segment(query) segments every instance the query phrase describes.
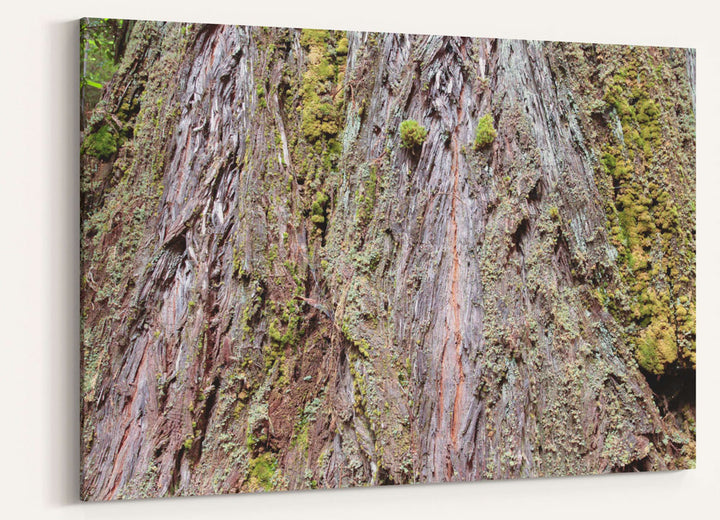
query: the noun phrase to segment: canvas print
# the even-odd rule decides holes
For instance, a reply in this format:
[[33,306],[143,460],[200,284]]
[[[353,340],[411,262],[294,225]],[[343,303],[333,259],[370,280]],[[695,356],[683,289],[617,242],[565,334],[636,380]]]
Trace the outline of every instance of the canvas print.
[[98,500],[561,476],[693,468],[695,464],[695,52],[689,49],[324,30],[84,18],[80,23],[82,499]]

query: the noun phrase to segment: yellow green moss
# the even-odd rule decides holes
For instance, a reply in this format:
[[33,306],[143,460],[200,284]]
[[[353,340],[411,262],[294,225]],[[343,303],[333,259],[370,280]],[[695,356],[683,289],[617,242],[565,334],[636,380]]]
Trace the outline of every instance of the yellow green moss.
[[485,114],[478,122],[474,144],[475,149],[479,150],[487,146],[493,142],[497,134],[493,124],[493,119],[491,114]]
[[108,160],[118,151],[118,140],[112,128],[107,124],[100,127],[97,131],[88,135],[83,142],[81,152],[95,157],[102,160]]
[[421,146],[427,138],[427,130],[416,121],[411,119],[402,122],[399,127],[400,131],[401,147],[408,149],[412,149]]
[[694,219],[694,207],[682,208],[679,201],[670,194],[671,183],[678,181],[677,175],[658,164],[657,158],[668,144],[662,129],[662,99],[646,65],[635,57],[629,57],[608,81],[604,99],[619,120],[622,134],[605,145],[600,160],[601,170],[607,176],[606,209],[611,242],[618,252],[620,274],[624,282],[624,289],[602,294],[601,298],[620,321],[628,327],[638,363],[648,372],[661,375],[669,366],[678,364],[694,366],[694,289],[689,278],[681,278],[681,273],[693,270],[693,239],[688,229],[694,229],[694,222],[683,224],[683,217]]
[[344,59],[338,59],[338,54],[332,46],[332,33],[328,31],[304,29],[301,35],[301,44],[308,49],[308,67],[303,76],[301,89],[302,103],[301,130],[304,137],[310,142],[314,142],[323,137],[333,137],[339,132],[341,116],[341,106],[343,101],[342,90],[334,96],[332,86],[341,83],[344,72]]
[[263,490],[268,491],[274,489],[277,481],[278,463],[276,455],[272,453],[264,453],[255,458],[250,460],[249,464],[248,487],[250,491],[258,491]]

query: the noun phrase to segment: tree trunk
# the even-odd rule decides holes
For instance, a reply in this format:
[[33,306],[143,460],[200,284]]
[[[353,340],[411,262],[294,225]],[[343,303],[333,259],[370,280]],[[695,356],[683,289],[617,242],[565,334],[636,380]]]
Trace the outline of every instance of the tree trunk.
[[[683,50],[443,37],[137,22],[118,71],[106,89],[84,136],[82,186],[83,498],[92,500],[283,489],[591,474],[615,471],[685,468],[694,465],[694,277],[695,225],[694,54]],[[423,142],[403,148],[399,125],[412,118],[428,131]],[[495,137],[475,143],[478,120],[490,113]],[[105,150],[97,143],[104,126],[116,145]]]

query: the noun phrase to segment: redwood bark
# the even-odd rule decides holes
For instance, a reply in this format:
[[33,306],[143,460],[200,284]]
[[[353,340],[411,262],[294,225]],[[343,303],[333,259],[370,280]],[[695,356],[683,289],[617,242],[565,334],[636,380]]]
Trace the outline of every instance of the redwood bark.
[[[82,157],[83,498],[90,500],[284,489],[589,474],[638,469],[677,469],[694,464],[694,331],[677,307],[694,308],[694,149],[694,54],[680,50],[639,48],[628,54],[620,47],[354,32],[304,33],[295,29],[135,23],[124,57],[85,135],[109,124],[120,145],[111,158]],[[646,204],[657,230],[643,247],[649,258],[670,258],[667,272],[635,280],[643,270],[627,267],[617,249],[634,245],[616,245],[612,219],[624,209],[613,194],[613,173],[602,165],[610,147],[636,166],[628,187],[663,175],[685,230],[663,225],[663,213]],[[605,93],[635,59],[661,68],[648,93],[659,110],[660,138],[647,138],[656,159],[642,159],[626,133],[636,122],[624,121]],[[638,342],[665,314],[659,302],[648,322],[630,316],[645,294],[666,294],[672,311],[677,355],[652,374],[638,365]],[[413,118],[427,128],[427,140],[414,150],[401,147],[399,124]],[[491,113],[497,134],[490,146],[473,146],[478,119]],[[650,382],[677,380],[686,386],[655,397]]]

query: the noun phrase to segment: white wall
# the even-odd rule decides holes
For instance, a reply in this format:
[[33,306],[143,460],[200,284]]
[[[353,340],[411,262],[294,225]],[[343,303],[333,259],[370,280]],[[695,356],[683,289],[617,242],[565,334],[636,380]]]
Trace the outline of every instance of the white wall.
[[[2,242],[0,300],[0,418],[0,516],[7,518],[262,518],[430,518],[461,517],[622,518],[711,517],[720,491],[718,349],[717,322],[720,254],[719,140],[720,113],[720,39],[717,35],[718,11],[702,0],[668,1],[597,0],[585,6],[582,1],[540,0],[475,0],[463,5],[457,0],[416,1],[360,0],[353,2],[317,0],[208,0],[38,1],[18,0],[3,6],[0,135],[0,237]],[[263,25],[342,28],[540,39],[691,46],[697,48],[698,138],[698,470],[684,472],[388,488],[92,504],[78,504],[78,266],[78,127],[76,121],[77,36],[75,20],[82,16],[140,18]]]

